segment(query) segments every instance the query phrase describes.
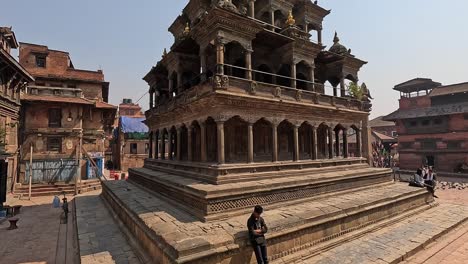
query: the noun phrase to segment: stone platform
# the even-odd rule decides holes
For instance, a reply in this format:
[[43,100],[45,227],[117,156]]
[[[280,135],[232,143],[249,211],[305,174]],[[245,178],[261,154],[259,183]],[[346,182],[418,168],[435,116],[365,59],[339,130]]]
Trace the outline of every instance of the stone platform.
[[[255,205],[259,204],[274,208],[297,202],[298,200],[312,197],[317,195],[372,185],[391,181],[391,173],[386,169],[369,168],[366,164],[354,164],[320,169],[316,168],[286,171],[281,173],[277,172],[269,172],[250,175],[251,181],[242,181],[217,185],[209,184],[200,180],[185,177],[181,174],[173,174],[144,168],[130,170],[130,181],[138,184],[177,203],[180,208],[194,215],[203,221],[224,219],[250,212]],[[242,174],[233,174],[229,176],[235,179],[242,176]]]
[[[129,182],[108,182],[103,185],[103,196],[150,257],[163,263],[253,263],[253,254],[248,242],[245,224],[249,216],[249,212],[226,220],[218,220],[203,222],[179,207],[177,203]],[[364,228],[370,225],[377,225],[383,221],[396,222],[423,213],[433,205],[433,198],[423,189],[409,187],[404,184],[386,183],[377,184],[371,188],[364,187],[346,191],[324,194],[301,200],[289,205],[266,210],[265,217],[269,226],[269,253],[273,261],[289,256],[330,240]]]

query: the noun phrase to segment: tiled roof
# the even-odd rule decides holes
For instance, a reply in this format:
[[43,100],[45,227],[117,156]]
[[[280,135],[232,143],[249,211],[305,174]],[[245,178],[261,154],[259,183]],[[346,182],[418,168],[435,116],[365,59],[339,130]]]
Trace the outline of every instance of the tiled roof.
[[112,105],[105,102],[96,102],[96,108],[105,109],[117,109],[117,106]]
[[438,87],[433,90],[432,91],[429,96],[432,97],[444,95],[456,94],[463,93],[468,93],[468,82],[464,82],[466,83],[453,84],[453,85],[442,86]]
[[398,110],[394,112],[389,115],[384,117],[384,119],[389,121],[401,119],[407,119],[423,117],[430,117],[448,115],[453,114],[464,113],[468,113],[468,102],[466,103],[456,104],[452,104],[422,108],[402,110]]
[[395,123],[390,121],[387,121],[383,120],[384,116],[381,116],[369,121],[369,125],[371,128],[376,127],[380,127],[395,126]]
[[386,142],[395,141],[396,143],[397,139],[394,138],[378,132],[376,131],[372,131],[372,132],[376,138],[377,138],[382,141]]
[[36,95],[28,94],[24,94],[21,96],[21,100],[26,101],[32,101],[51,102],[64,103],[79,104],[94,105],[94,102],[83,98],[77,97],[68,97],[52,96]]

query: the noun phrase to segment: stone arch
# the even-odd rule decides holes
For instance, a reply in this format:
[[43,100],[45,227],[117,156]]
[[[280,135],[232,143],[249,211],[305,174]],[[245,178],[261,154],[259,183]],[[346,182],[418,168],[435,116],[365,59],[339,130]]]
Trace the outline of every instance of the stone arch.
[[177,145],[177,130],[175,126],[172,126],[170,130],[169,129],[168,144],[168,158],[172,160],[173,159],[175,159],[177,150],[176,151]]
[[188,161],[188,129],[186,125],[184,124],[182,124],[180,128],[180,151],[180,159],[183,161]]
[[312,130],[313,127],[307,122],[303,122],[305,123],[302,123],[298,130],[299,134],[298,133],[299,139],[299,159],[302,160],[312,159],[313,155],[312,152],[313,151]]
[[192,122],[191,127],[191,145],[192,157],[192,161],[200,162],[201,160],[201,127],[198,121],[196,121],[196,120]]
[[162,130],[160,142],[161,148],[160,146],[161,152],[161,159],[163,159],[163,160],[167,158],[168,150],[168,134],[169,134],[167,129],[165,128]]
[[344,143],[345,145],[347,139],[344,138],[347,137],[347,133],[345,133],[347,130],[345,126],[341,124],[337,124],[334,128],[335,137],[334,142],[334,148],[335,156],[340,157],[344,157],[348,155],[345,155],[345,150]]
[[258,72],[255,73],[255,80],[260,82],[273,84],[273,76],[271,75],[273,72],[271,68],[268,65],[264,64],[260,64],[256,69]]
[[243,162],[241,163],[247,162],[248,156],[248,123],[244,120],[238,116],[234,116],[225,122],[224,126],[225,138],[225,156],[226,162],[230,163]]
[[205,122],[206,130],[206,141],[207,161],[210,162],[216,162],[218,153],[217,148],[217,127],[216,123],[212,117],[208,117]]
[[286,161],[293,160],[294,158],[294,127],[292,123],[287,120],[284,120],[279,124],[277,129],[278,137],[278,159],[281,161]]
[[277,76],[276,80],[276,84],[283,86],[290,87],[291,81],[290,77],[291,75],[291,68],[289,64],[282,64],[279,69],[277,73],[278,76]]
[[255,3],[255,18],[269,24],[271,23],[270,19],[270,15],[268,11],[268,7],[270,6],[269,0],[256,0]]
[[313,85],[308,83],[313,79],[310,75],[311,70],[311,66],[306,62],[303,60],[296,64],[296,77],[297,81],[296,82],[296,86],[298,89],[305,90],[309,90],[308,86]]
[[254,122],[253,129],[254,151],[254,162],[266,162],[272,160],[273,142],[272,137],[272,124],[264,118],[262,118],[255,123]]
[[318,159],[326,159],[329,157],[328,150],[328,131],[329,127],[324,123],[321,123],[317,128],[317,149]]
[[362,145],[361,130],[358,126],[354,124],[350,126],[350,131],[348,134],[348,152],[351,158],[352,157],[361,157],[362,155]]
[[277,10],[275,11],[274,12],[274,16],[275,20],[274,22],[274,26],[280,28],[280,29],[276,29],[275,27],[275,31],[279,32],[280,30],[285,27],[285,23],[287,19],[287,15],[285,15],[281,10]]
[[225,66],[225,72],[229,75],[241,78],[245,78],[246,74],[245,68],[246,68],[245,52],[245,48],[238,41],[232,41],[225,45],[225,63],[233,66]]
[[216,71],[217,58],[216,57],[216,48],[214,45],[210,44],[208,44],[204,49],[204,53],[206,60],[205,78],[207,79],[213,76]]

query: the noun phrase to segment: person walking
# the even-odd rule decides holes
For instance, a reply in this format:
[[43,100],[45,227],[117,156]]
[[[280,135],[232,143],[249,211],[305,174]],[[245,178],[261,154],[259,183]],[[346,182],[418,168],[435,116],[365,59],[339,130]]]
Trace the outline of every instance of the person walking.
[[258,264],[268,264],[267,250],[266,243],[265,234],[267,233],[268,229],[263,218],[261,216],[263,212],[263,209],[260,205],[255,206],[254,211],[250,217],[247,222],[247,226],[249,234],[249,238],[253,247],[256,258]]

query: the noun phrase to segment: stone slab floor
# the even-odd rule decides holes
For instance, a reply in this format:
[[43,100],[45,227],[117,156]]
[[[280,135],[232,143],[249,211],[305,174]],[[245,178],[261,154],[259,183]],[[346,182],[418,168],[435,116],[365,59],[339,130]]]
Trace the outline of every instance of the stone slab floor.
[[[23,205],[20,214],[15,217],[19,218],[18,224],[19,228],[15,230],[7,230],[9,223],[7,220],[0,225],[0,264],[32,263],[36,264],[63,263],[71,263],[75,261],[72,255],[66,256],[66,247],[73,247],[72,243],[67,243],[67,224],[61,224],[61,220],[62,208],[52,208],[53,197],[50,196],[33,198],[30,202],[26,197],[21,200],[8,196],[6,205]],[[73,252],[72,248],[69,252]]]
[[[9,224],[5,221],[0,226],[0,264],[32,263],[36,264],[65,263],[79,263],[80,259],[75,259],[69,256],[64,256],[65,252],[74,251],[69,248],[75,246],[69,239],[64,239],[63,234],[65,229],[60,223],[61,209],[52,208],[51,204],[53,197],[43,197],[33,198],[32,201],[15,199],[9,196],[7,204],[13,205],[18,204],[23,205],[19,223],[19,229],[11,231],[6,230]],[[81,250],[80,255],[82,263],[140,263],[99,196],[99,192],[94,192],[78,197],[77,202],[77,216]],[[468,263],[468,222],[439,239],[417,254],[404,262],[405,264],[436,263],[449,264]],[[446,190],[437,192],[439,203],[468,204],[468,190]],[[67,230],[73,233],[73,228]],[[64,246],[66,240],[69,246]]]

